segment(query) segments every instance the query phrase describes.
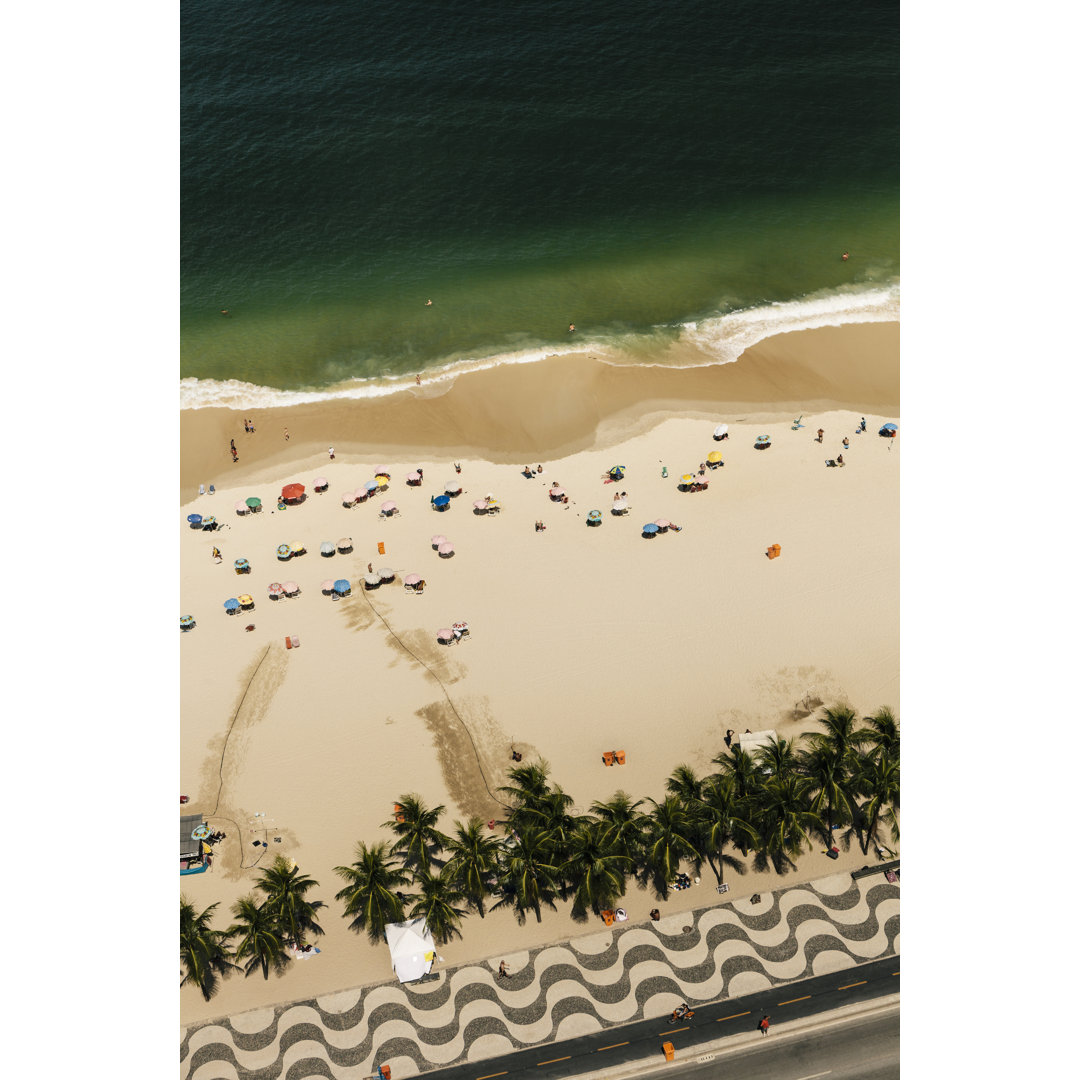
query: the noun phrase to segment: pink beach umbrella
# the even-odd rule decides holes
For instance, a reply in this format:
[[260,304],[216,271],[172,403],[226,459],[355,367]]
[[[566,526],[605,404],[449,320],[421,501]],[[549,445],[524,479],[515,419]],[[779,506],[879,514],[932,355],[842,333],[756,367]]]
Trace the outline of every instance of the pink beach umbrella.
[[380,513],[387,516],[394,514],[397,510],[396,502],[392,501],[385,501],[380,508]]
[[453,631],[449,628],[442,628],[437,631],[437,640],[441,643],[448,643],[454,640],[454,636]]
[[414,471],[409,473],[406,478],[408,483],[420,483],[421,479],[422,479],[419,473]]
[[665,519],[656,519],[654,522],[658,527],[661,531],[665,530],[669,528],[671,523]]
[[317,477],[314,481],[313,486],[317,489],[324,488],[328,488],[328,480],[323,477]]
[[437,550],[439,555],[444,557],[452,555],[454,552],[454,548],[452,544],[448,542],[439,545]]
[[325,594],[329,594],[333,592],[334,582],[333,580],[324,580],[320,587],[321,592]]
[[290,581],[286,581],[283,586],[286,596],[293,596],[299,593],[299,586],[296,582]]
[[268,588],[268,593],[271,598],[277,598],[285,594],[285,589],[283,585],[279,583],[273,583]]
[[245,501],[240,501],[235,504],[235,512],[240,515],[245,515],[250,511]]
[[410,574],[403,577],[403,582],[405,585],[412,586],[417,584],[422,580],[420,574]]
[[388,479],[390,476],[390,471],[386,466],[382,465],[374,466],[374,475],[377,477],[381,475],[386,476]]
[[443,544],[447,543],[447,538],[440,534],[431,537],[431,544],[433,548],[437,549]]
[[487,499],[482,499],[474,501],[473,505],[474,509],[479,510],[487,510],[489,505]]

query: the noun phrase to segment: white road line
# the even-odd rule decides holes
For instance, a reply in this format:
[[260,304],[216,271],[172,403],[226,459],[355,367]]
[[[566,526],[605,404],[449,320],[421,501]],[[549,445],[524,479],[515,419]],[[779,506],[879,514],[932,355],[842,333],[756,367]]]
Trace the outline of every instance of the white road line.
[[830,1070],[802,1078],[798,1078],[798,1080],[819,1080],[817,1079],[831,1074],[831,1070]]

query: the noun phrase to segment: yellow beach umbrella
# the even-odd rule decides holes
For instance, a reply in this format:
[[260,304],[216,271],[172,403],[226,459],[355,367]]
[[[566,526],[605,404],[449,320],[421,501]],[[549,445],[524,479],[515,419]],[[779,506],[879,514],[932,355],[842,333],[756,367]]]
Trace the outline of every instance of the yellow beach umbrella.
[[690,474],[684,474],[681,479],[681,483],[686,484],[690,484],[694,482],[694,476]]
[[299,542],[290,545],[290,547],[292,554],[301,554],[306,552],[306,548],[304,544]]
[[719,463],[722,459],[722,454],[718,451],[713,451],[708,454],[707,461],[711,463]]

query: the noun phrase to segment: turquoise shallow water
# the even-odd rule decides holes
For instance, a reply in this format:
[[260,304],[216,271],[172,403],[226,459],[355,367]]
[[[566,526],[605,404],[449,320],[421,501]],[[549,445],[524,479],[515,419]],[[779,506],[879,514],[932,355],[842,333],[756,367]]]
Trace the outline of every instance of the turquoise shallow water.
[[665,341],[690,333],[712,342],[721,360],[750,324],[780,328],[895,315],[899,269],[898,7],[894,4],[823,6],[762,0],[752,3],[564,3],[367,2],[361,5],[273,0],[247,7],[188,0],[182,5],[181,375],[189,403],[211,403],[221,382],[315,392],[478,358],[520,357],[583,342],[603,343],[629,360],[654,361]]

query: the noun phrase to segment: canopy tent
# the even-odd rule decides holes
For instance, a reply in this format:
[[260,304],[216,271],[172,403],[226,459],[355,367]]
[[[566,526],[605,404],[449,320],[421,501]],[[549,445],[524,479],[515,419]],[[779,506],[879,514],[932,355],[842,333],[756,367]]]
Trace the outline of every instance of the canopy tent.
[[433,937],[423,917],[399,923],[388,924],[385,930],[385,936],[390,949],[392,966],[400,982],[410,982],[421,978],[430,971],[435,958],[435,945]]
[[771,729],[743,734],[738,736],[739,747],[745,752],[752,755],[758,750],[765,746],[772,740],[776,738],[776,731]]

